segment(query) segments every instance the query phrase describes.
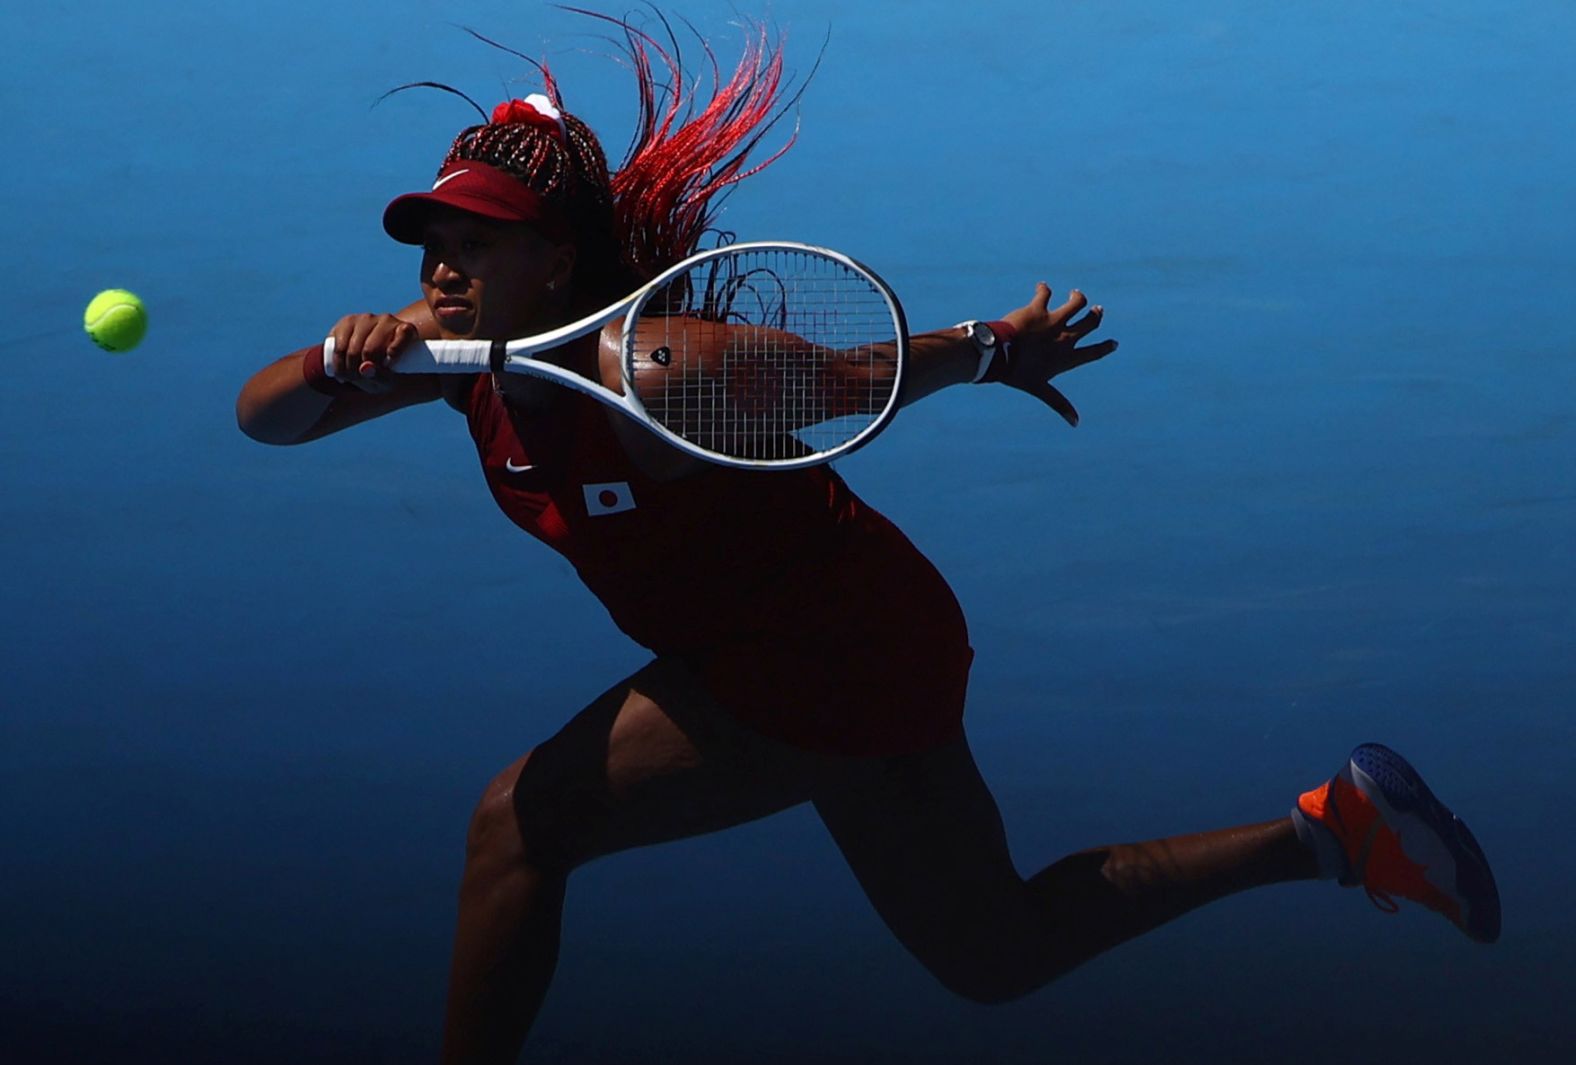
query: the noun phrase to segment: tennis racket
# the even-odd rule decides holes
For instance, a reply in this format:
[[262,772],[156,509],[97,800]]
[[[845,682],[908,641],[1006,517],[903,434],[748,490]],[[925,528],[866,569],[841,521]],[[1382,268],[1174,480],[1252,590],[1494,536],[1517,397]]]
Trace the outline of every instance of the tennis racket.
[[[823,463],[857,449],[886,427],[898,407],[908,345],[905,317],[892,289],[869,269],[837,251],[795,243],[753,242],[706,251],[680,262],[619,303],[549,332],[511,341],[435,341],[409,344],[388,366],[396,374],[514,372],[549,380],[582,393],[633,419],[684,452],[716,463],[746,468],[793,468]],[[622,395],[575,372],[540,360],[537,356],[622,318]],[[325,363],[332,366],[332,338],[325,342]]]

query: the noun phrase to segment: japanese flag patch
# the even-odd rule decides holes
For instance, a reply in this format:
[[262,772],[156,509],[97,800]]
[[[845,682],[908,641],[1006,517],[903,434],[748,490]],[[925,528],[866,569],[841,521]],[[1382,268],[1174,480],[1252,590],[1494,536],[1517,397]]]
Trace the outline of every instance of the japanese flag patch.
[[636,505],[630,485],[626,482],[607,482],[582,485],[588,516],[601,516],[615,514],[635,509]]

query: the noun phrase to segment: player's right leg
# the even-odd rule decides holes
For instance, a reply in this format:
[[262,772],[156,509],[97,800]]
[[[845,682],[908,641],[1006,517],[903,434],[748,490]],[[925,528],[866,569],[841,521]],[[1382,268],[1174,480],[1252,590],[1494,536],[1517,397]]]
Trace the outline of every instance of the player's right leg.
[[818,786],[814,805],[874,906],[900,941],[949,989],[981,1002],[1000,1002],[1028,994],[1100,953],[1208,903],[1249,888],[1323,876],[1365,886],[1376,897],[1400,896],[1441,911],[1475,939],[1492,940],[1498,933],[1498,901],[1489,867],[1463,823],[1438,802],[1400,757],[1374,745],[1361,746],[1334,781],[1303,796],[1295,816],[1219,830],[1095,848],[1068,856],[1026,879],[1015,868],[995,803],[963,738],[933,750],[894,758],[850,761]]

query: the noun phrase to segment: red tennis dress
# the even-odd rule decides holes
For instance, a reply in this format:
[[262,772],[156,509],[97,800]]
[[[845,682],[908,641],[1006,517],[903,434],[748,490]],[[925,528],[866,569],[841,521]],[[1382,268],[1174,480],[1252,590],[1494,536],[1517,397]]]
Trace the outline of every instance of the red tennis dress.
[[862,502],[828,466],[789,471],[750,471],[716,467],[672,481],[650,480],[629,460],[599,403],[569,391],[545,414],[521,414],[496,395],[489,376],[480,374],[468,394],[467,418],[490,490],[501,509],[516,524],[563,555],[627,635],[659,655],[680,657],[692,665],[721,704],[754,729],[808,750],[845,755],[888,755],[922,750],[955,737],[961,726],[968,671],[973,656],[962,611],[941,575],[890,521]]

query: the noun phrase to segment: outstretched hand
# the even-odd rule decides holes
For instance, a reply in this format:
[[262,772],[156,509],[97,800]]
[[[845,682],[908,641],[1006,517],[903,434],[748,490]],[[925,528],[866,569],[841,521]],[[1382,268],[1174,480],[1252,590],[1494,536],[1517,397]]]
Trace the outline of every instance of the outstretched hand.
[[1029,393],[1047,404],[1073,426],[1078,424],[1079,416],[1073,405],[1050,381],[1054,377],[1102,358],[1119,347],[1114,339],[1079,347],[1079,343],[1103,323],[1103,307],[1090,305],[1083,293],[1074,289],[1060,306],[1050,308],[1051,288],[1041,281],[1028,305],[1006,314],[1003,319],[1017,330],[1003,359],[999,353],[986,378]]

